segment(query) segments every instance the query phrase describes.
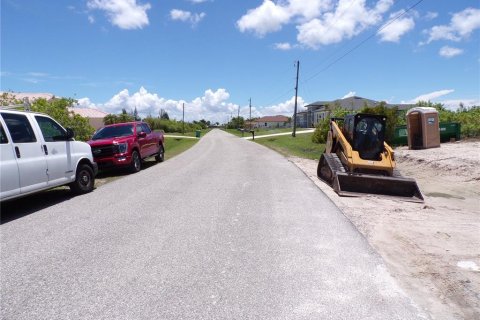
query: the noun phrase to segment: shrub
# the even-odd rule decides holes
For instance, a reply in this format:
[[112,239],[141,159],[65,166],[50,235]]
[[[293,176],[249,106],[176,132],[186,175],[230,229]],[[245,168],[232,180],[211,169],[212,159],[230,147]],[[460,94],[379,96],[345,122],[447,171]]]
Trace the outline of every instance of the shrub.
[[312,136],[312,142],[320,144],[326,143],[328,131],[330,130],[330,118],[332,117],[336,117],[340,118],[345,116],[345,115],[349,113],[349,111],[340,107],[336,107],[332,112],[330,116],[330,117],[323,119],[318,123]]
[[49,101],[42,99],[35,100],[31,106],[31,111],[39,112],[47,114],[59,122],[62,126],[72,128],[75,133],[75,138],[78,140],[85,141],[89,139],[95,130],[89,123],[87,118],[84,118],[69,111],[66,109],[75,102],[73,99],[62,98],[60,99],[56,99]]

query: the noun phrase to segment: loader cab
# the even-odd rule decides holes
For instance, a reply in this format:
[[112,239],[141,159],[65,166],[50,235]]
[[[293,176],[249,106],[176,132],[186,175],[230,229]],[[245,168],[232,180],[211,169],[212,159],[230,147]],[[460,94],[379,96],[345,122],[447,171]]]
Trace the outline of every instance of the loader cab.
[[344,127],[348,132],[348,138],[354,151],[357,151],[362,159],[367,160],[381,160],[381,154],[384,150],[384,146],[386,123],[386,116],[359,113],[354,115],[347,115],[345,119]]

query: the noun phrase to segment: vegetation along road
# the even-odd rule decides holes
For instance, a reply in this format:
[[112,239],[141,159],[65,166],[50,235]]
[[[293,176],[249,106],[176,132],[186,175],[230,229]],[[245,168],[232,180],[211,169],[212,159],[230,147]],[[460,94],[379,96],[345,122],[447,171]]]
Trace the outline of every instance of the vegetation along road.
[[1,225],[1,291],[1,315],[6,319],[378,319],[422,319],[426,317],[398,287],[379,257],[350,222],[320,190],[293,164],[272,150],[218,130],[213,130],[191,148],[175,158],[97,188],[94,192],[55,203]]

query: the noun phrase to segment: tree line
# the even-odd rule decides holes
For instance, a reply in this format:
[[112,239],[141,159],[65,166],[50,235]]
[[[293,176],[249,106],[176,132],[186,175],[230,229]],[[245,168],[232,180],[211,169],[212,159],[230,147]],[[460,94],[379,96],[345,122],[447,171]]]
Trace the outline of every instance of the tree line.
[[[416,104],[420,107],[430,107],[435,108],[438,112],[440,122],[449,122],[460,123],[461,127],[461,136],[465,138],[476,137],[480,137],[480,106],[473,106],[469,108],[462,105],[455,111],[446,109],[444,105],[440,103],[436,103],[421,101]],[[402,125],[406,125],[406,114],[407,110],[400,110],[396,107],[391,108],[386,106],[386,102],[382,102],[373,108],[366,105],[358,112],[362,113],[366,113],[382,115],[386,116],[387,120],[385,136],[386,143],[392,143],[395,133],[395,127]],[[327,134],[329,130],[330,122],[330,118],[326,118],[318,122],[312,138],[313,143],[325,143],[327,138]],[[336,117],[341,118],[353,111],[342,108],[338,105],[334,105],[329,117]]]
[[[32,111],[46,114],[50,116],[66,128],[73,128],[76,140],[85,141],[89,140],[96,130],[90,124],[88,119],[76,114],[68,109],[76,104],[76,100],[69,98],[56,98],[48,100],[41,98],[34,101],[27,107]],[[167,133],[180,133],[184,131],[189,132],[205,129],[211,125],[211,122],[203,119],[199,121],[185,122],[170,119],[168,114],[165,110],[161,109],[158,117],[148,116],[142,120],[147,122],[153,130],[162,130]],[[104,117],[103,121],[105,125],[135,121],[141,120],[135,108],[132,113],[124,109],[118,114],[109,114]],[[15,98],[13,94],[5,92],[0,97],[0,105],[5,106],[14,105],[20,108],[24,107],[22,101]]]

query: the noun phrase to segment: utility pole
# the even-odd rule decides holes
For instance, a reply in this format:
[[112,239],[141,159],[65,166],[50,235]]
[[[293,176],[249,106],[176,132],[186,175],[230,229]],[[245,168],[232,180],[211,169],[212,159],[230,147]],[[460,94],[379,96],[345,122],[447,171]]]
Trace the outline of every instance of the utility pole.
[[240,126],[240,122],[239,118],[240,110],[240,104],[238,107],[237,125],[237,130]]
[[251,124],[252,120],[251,113],[251,97],[249,100],[249,108],[250,112],[249,117],[249,124],[250,130],[252,126]]
[[295,96],[295,102],[293,120],[293,126],[292,137],[296,137],[296,125],[297,107],[298,88],[299,69],[299,67],[300,63],[298,59],[296,63],[297,70],[296,77]]
[[182,133],[184,136],[185,132],[185,127],[184,114],[185,116],[184,107],[184,102],[182,105]]

